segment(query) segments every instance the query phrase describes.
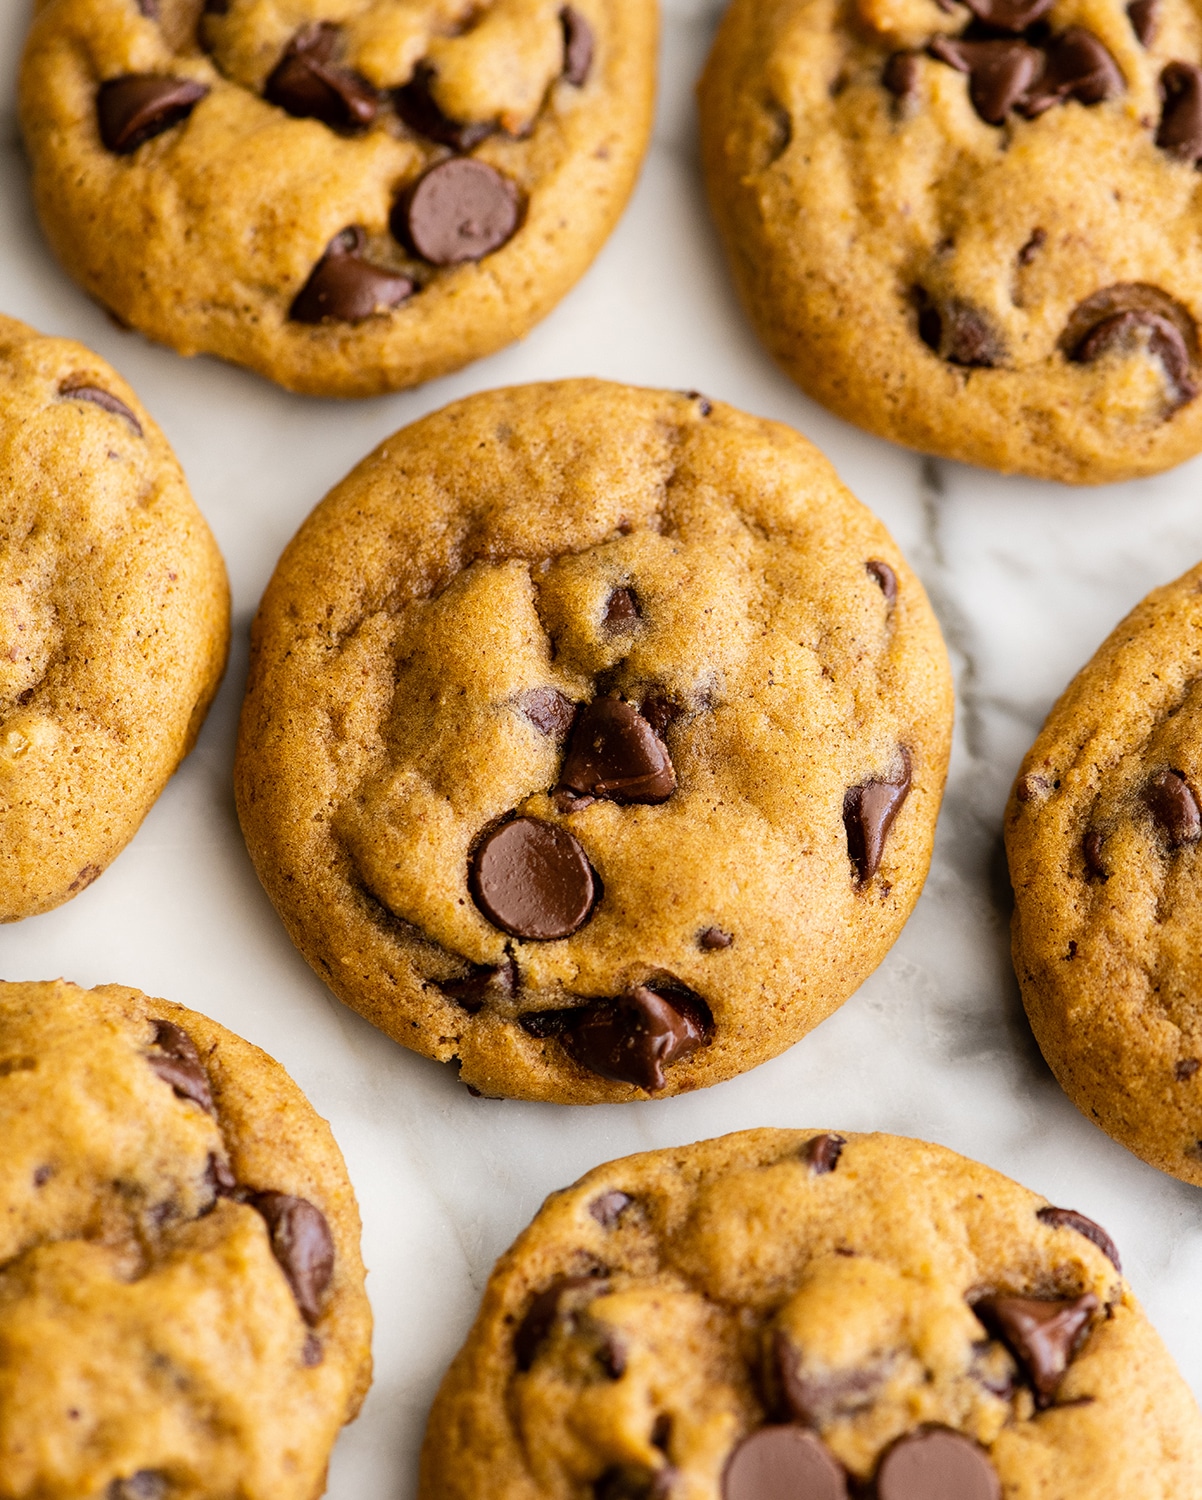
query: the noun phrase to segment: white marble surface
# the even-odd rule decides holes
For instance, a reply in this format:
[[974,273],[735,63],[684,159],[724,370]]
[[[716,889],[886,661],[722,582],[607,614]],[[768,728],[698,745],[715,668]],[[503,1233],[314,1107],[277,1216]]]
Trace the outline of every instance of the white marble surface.
[[[28,0],[0,0],[0,310],[96,347],[128,377],[171,439],[227,558],[234,592],[235,645],[228,676],[199,744],[123,855],[100,881],[63,909],[0,931],[0,974],[9,979],[65,975],[84,984],[121,981],[207,1012],[279,1057],[334,1126],[360,1197],[376,1325],[377,1379],[361,1420],[342,1436],[328,1491],[337,1500],[403,1500],[412,1495],[424,1416],[442,1372],[467,1329],[490,1266],[550,1190],[611,1156],[762,1124],[881,1129],[927,1137],[979,1158],[1104,1223],[1120,1244],[1130,1278],[1196,1391],[1202,1396],[1202,1195],[1138,1162],[1079,1115],[1052,1080],[1027,1030],[1009,962],[999,823],[1010,779],[1053,698],[1130,605],[1202,557],[1202,460],[1155,480],[1074,492],[919,458],[854,431],[804,399],[762,354],[733,299],[702,200],[691,94],[722,0],[667,0],[658,134],[631,209],[589,277],[523,345],[418,392],[349,406],[306,401],[209,360],[186,361],[117,328],[70,284],[51,259],[34,221],[13,116],[14,78]],[[464,393],[524,380],[581,374],[702,391],[796,425],[830,455],[847,483],[889,526],[928,586],[952,650],[960,703],[955,753],[931,877],[912,921],[881,969],[841,1011],[785,1056],[736,1081],[684,1099],[578,1111],[471,1099],[448,1071],[401,1050],[337,1003],[293,950],[254,876],[235,821],[230,772],[249,621],[282,546],[328,487],[390,431]]]

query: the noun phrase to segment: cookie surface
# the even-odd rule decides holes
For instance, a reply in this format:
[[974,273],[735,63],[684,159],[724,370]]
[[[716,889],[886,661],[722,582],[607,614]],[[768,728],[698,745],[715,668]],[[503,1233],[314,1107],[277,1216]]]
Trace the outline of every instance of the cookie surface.
[[57,906],[90,884],[125,846],[197,736],[224,669],[229,633],[229,593],[221,556],[167,442],[127,385],[106,362],[76,342],[40,336],[23,324],[0,316],[0,744],[0,920],[15,920]]
[[1194,0],[964,0],[732,0],[700,87],[703,153],[710,196],[743,300],[769,349],[807,392],[851,422],[915,449],[1000,469],[1076,483],[1096,483],[1158,472],[1202,450],[1201,269],[1195,252],[1202,230],[1202,14]]
[[651,127],[657,24],[655,0],[338,0],[209,0],[47,0],[34,21],[21,68],[20,109],[39,215],[57,254],[74,278],[126,322],[184,354],[212,353],[249,367],[293,390],[329,396],[363,396],[406,387],[452,371],[523,336],[584,273],[616,222],[634,183]]
[[1057,702],[1019,772],[1006,814],[1006,844],[1016,901],[1013,923],[1013,957],[1031,1026],[1060,1084],[1083,1112],[1144,1160],[1186,1181],[1202,1185],[1202,827],[1202,698],[1198,665],[1202,652],[1202,571],[1202,565],[1148,596],[1114,631]]
[[235,775],[241,821],[254,863],[295,942],[337,995],[406,1046],[461,1067],[463,1081],[484,1093],[585,1103],[686,1091],[736,1074],[783,1050],[835,1009],[880,962],[911,910],[925,877],[948,753],[952,693],[941,636],[922,589],[882,527],[838,482],[826,460],[793,431],[698,398],[578,380],[473,396],[391,437],[319,505],[284,554],[257,615]]
[[749,1500],[765,1495],[847,1500],[850,1491],[880,1500],[1131,1500],[1202,1496],[1201,1419],[1187,1387],[1122,1279],[1115,1247],[1099,1226],[944,1148],[890,1136],[759,1130],[608,1163],[552,1197],[493,1271],[478,1317],[433,1406],[423,1450],[420,1500],[493,1494],[506,1500],[585,1496]]
[[370,1316],[359,1249],[359,1217],[342,1158],[327,1126],[279,1065],[259,1050],[196,1012],[113,984],[90,991],[59,981],[0,985],[0,1413],[0,1493],[54,1500],[104,1495],[109,1500],[311,1500],[324,1491],[326,1461],[340,1428],[355,1415],[370,1381]]

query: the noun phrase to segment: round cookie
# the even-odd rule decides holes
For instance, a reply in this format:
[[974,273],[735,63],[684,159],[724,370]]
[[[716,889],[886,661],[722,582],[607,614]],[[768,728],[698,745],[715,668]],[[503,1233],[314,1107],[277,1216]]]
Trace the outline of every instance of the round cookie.
[[78,343],[39,335],[21,323],[0,316],[0,677],[0,921],[11,921],[58,906],[92,882],[124,848],[198,734],[224,670],[229,634],[229,592],[220,555],[168,443],[127,385],[107,363]]
[[784,1050],[837,1007],[881,961],[910,913],[925,878],[947,761],[952,702],[946,654],[925,594],[882,526],[840,485],[825,459],[794,431],[691,396],[576,380],[475,395],[389,438],[320,504],[285,552],[257,614],[234,779],[250,856],[296,944],[338,996],[407,1047],[460,1066],[463,1081],[481,1093],[586,1104],[682,1092],[725,1079]]
[[1049,1500],[1182,1500],[1202,1494],[1202,1421],[1187,1387],[1123,1280],[1114,1246],[1100,1226],[947,1149],[893,1136],[757,1130],[608,1163],[552,1197],[492,1272],[478,1317],[435,1398],[423,1449],[419,1500],[577,1500],[785,1500]]
[[1099,483],[1159,472],[1202,450],[1201,265],[1196,251],[1202,232],[1202,8],[1193,0],[1004,0],[732,0],[700,87],[703,153],[710,197],[742,298],[765,344],[805,391],[851,422],[922,452],[1071,483]]
[[77,281],[127,323],[184,354],[215,353],[308,395],[359,397],[402,388],[448,373],[523,336],[576,284],[610,234],[632,189],[651,129],[657,32],[655,0],[321,0],[156,0],[46,0],[32,24],[21,70],[20,111],[41,222],[59,258]]
[[360,1219],[341,1155],[331,1133],[281,1067],[264,1053],[200,1014],[113,984],[90,991],[56,982],[0,984],[0,1404],[0,1493],[56,1500],[200,1500],[237,1495],[248,1500],[310,1500],[324,1491],[326,1463],[338,1432],[355,1415],[370,1382],[370,1315],[359,1248]]
[[1085,1114],[1146,1161],[1188,1182],[1202,1185],[1202,825],[1202,688],[1197,665],[1202,652],[1202,568],[1201,564],[1170,585],[1154,591],[1118,626],[1057,702],[1021,767],[1006,811],[1006,846],[1014,891],[1013,956],[1026,1010],[1040,1047],[1062,1087]]

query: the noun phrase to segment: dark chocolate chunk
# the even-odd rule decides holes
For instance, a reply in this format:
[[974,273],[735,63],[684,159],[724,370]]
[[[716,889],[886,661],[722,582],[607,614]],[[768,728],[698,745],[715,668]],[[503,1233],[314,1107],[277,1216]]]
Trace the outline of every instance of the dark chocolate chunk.
[[1202,161],[1202,68],[1196,65],[1174,60],[1162,70],[1160,82],[1163,107],[1155,144],[1182,161],[1197,165]]
[[933,1427],[905,1436],[888,1450],[878,1470],[875,1491],[877,1500],[1002,1500],[1001,1484],[985,1450],[970,1438],[949,1429]]
[[890,55],[886,62],[882,75],[882,84],[898,100],[904,102],[913,98],[918,92],[921,73],[919,61],[920,54],[913,51],[899,51]]
[[[1025,94],[1039,73],[1042,57],[1038,50],[1019,40],[967,40],[949,37],[937,37],[927,48],[931,56],[969,75],[969,94],[976,112],[987,123],[1000,126],[1009,111]],[[969,357],[956,362],[971,364],[994,362]]]
[[168,1482],[165,1475],[155,1470],[143,1469],[126,1478],[114,1479],[109,1485],[106,1492],[106,1500],[164,1500],[168,1493]]
[[448,266],[480,260],[508,243],[518,228],[522,208],[517,188],[511,180],[486,163],[471,158],[453,157],[430,167],[398,201],[393,210],[391,222],[394,235],[430,264]]
[[518,988],[517,965],[511,958],[498,966],[473,966],[467,976],[437,981],[437,987],[469,1014],[477,1014],[490,1001],[502,1001],[512,999]]
[[825,1133],[812,1138],[803,1149],[804,1155],[809,1164],[813,1175],[824,1175],[835,1171],[846,1142],[844,1137],[831,1133]]
[[1175,1079],[1179,1082],[1186,1082],[1193,1078],[1202,1065],[1202,1060],[1195,1058],[1180,1059],[1175,1065],[1174,1070]]
[[860,885],[865,885],[873,878],[879,868],[889,832],[911,788],[911,764],[908,752],[902,748],[902,769],[889,781],[872,780],[850,789],[845,793],[843,813],[849,856],[856,869]]
[[1197,331],[1189,310],[1155,286],[1128,282],[1105,288],[1083,301],[1071,315],[1059,345],[1070,360],[1088,364],[1114,348],[1124,352],[1144,347],[1161,362],[1174,396],[1174,410],[1194,399],[1199,389],[1190,369],[1197,354]]
[[655,733],[662,738],[665,732],[684,712],[684,707],[674,701],[664,693],[652,693],[643,700],[640,710],[643,716],[651,726]]
[[732,1453],[726,1465],[722,1482],[722,1500],[847,1500],[848,1492],[846,1474],[817,1434],[793,1425],[763,1427],[744,1440]]
[[776,1376],[783,1399],[783,1409],[791,1418],[809,1427],[818,1428],[863,1409],[872,1403],[885,1378],[885,1371],[879,1366],[818,1374],[804,1371],[797,1351],[782,1331],[778,1331],[772,1344],[776,1364]]
[[1088,874],[1104,881],[1110,877],[1103,856],[1104,836],[1099,830],[1090,830],[1085,835],[1082,842],[1083,857]]
[[620,587],[611,592],[605,608],[604,623],[608,630],[617,631],[632,628],[642,616],[636,596],[630,588]]
[[518,700],[519,708],[526,718],[543,734],[562,742],[571,730],[578,706],[558,689],[543,687],[529,690],[521,694]]
[[496,122],[462,122],[451,120],[442,112],[432,97],[431,86],[434,76],[433,70],[424,62],[416,68],[410,83],[394,92],[394,102],[398,115],[411,129],[429,139],[448,146],[458,152],[469,152],[497,129]]
[[625,1466],[613,1466],[605,1471],[595,1483],[593,1489],[594,1500],[666,1500],[671,1493],[676,1477],[675,1471],[668,1467],[655,1470]]
[[1038,226],[1032,232],[1028,239],[1020,249],[1017,258],[1019,265],[1024,267],[1032,263],[1038,252],[1047,241],[1047,232]]
[[194,80],[154,74],[130,74],[109,80],[101,85],[97,95],[97,111],[100,136],[105,148],[116,154],[130,154],[147,141],[169,129],[189,116],[197,103],[209,93],[209,87]]
[[1044,1408],[1051,1405],[1060,1382],[1087,1330],[1093,1313],[1099,1306],[1098,1298],[1091,1292],[1074,1299],[1046,1299],[1011,1296],[991,1296],[974,1303],[974,1311],[988,1329],[1002,1339],[1023,1368],[1033,1387],[1037,1407]]
[[589,1212],[604,1228],[611,1229],[615,1227],[624,1211],[633,1201],[632,1196],[619,1190],[612,1190],[596,1198],[589,1206]]
[[561,1042],[570,1055],[583,1066],[603,1077],[635,1085],[650,1093],[665,1087],[665,1068],[697,1051],[706,1042],[710,1019],[698,997],[671,991],[669,997],[645,985],[637,985],[627,994],[616,999],[596,1001],[583,1008],[571,1028],[563,1032]]
[[1133,30],[1140,43],[1146,48],[1150,46],[1158,26],[1161,0],[1131,0],[1126,9]]
[[326,1218],[318,1208],[305,1199],[273,1191],[250,1194],[249,1202],[266,1221],[273,1253],[291,1287],[297,1305],[306,1322],[313,1326],[320,1318],[322,1299],[332,1277],[335,1258],[335,1246]]
[[1053,0],[964,0],[977,19],[992,28],[1017,34],[1025,31],[1044,16],[1051,9]]
[[587,81],[592,65],[595,44],[592,30],[586,19],[572,7],[568,6],[561,11],[561,19],[564,35],[564,59],[563,76],[568,83],[580,88]]
[[133,412],[120,400],[104,389],[87,384],[84,380],[76,380],[72,377],[62,382],[59,387],[59,394],[63,399],[87,402],[123,419],[127,422],[138,437],[143,437],[143,430],[140,422]]
[[898,590],[897,580],[895,572],[890,565],[879,559],[870,559],[866,564],[866,570],[878,585],[887,603],[891,604],[895,602]]
[[712,926],[702,931],[699,936],[698,941],[701,948],[708,951],[715,951],[727,949],[732,945],[734,940],[732,935],[717,927]]
[[1118,1250],[1110,1236],[1095,1222],[1074,1210],[1051,1206],[1037,1210],[1037,1219],[1053,1228],[1069,1228],[1082,1235],[1093,1243],[1110,1261],[1121,1275],[1122,1268]]
[[958,299],[951,299],[937,306],[922,288],[916,288],[914,294],[918,309],[918,331],[924,342],[946,361],[968,367],[993,367],[1001,363],[1005,356],[1005,347],[1000,334],[982,311]]
[[676,776],[666,745],[634,706],[616,698],[599,698],[584,708],[577,719],[569,742],[559,786],[578,795],[609,799],[622,804],[655,804],[665,802],[676,788]]
[[1097,36],[1082,27],[1072,26],[1046,44],[1044,71],[1018,105],[1020,112],[1028,118],[1037,116],[1056,104],[1072,98],[1086,105],[1092,105],[1117,96],[1126,89],[1125,79],[1113,56]]
[[417,286],[409,276],[376,266],[361,257],[366,242],[364,232],[357,226],[352,226],[335,237],[291,305],[289,316],[294,321],[309,324],[328,322],[356,323],[399,306],[415,292]]
[[360,74],[333,61],[342,28],[330,22],[316,22],[303,28],[290,42],[281,60],[268,78],[264,90],[265,98],[295,117],[316,119],[330,126],[350,130],[365,130],[375,119],[379,106],[378,93]]
[[194,1043],[186,1031],[173,1023],[157,1019],[151,1022],[155,1030],[154,1047],[159,1050],[148,1055],[148,1060],[155,1073],[172,1087],[177,1097],[191,1100],[208,1113],[215,1113],[209,1079]]
[[531,1368],[540,1347],[550,1333],[559,1315],[560,1303],[566,1292],[591,1285],[601,1292],[606,1284],[596,1275],[559,1277],[549,1286],[535,1296],[514,1335],[513,1346],[518,1369],[524,1373]]
[[1155,774],[1145,788],[1144,799],[1155,820],[1165,834],[1170,848],[1175,849],[1197,842],[1202,836],[1202,819],[1198,802],[1183,773],[1177,770],[1167,769]]
[[525,816],[502,825],[486,836],[472,857],[469,879],[472,896],[483,915],[495,925],[515,937],[546,941],[567,937],[586,924],[599,894],[596,878],[581,844],[567,829]]

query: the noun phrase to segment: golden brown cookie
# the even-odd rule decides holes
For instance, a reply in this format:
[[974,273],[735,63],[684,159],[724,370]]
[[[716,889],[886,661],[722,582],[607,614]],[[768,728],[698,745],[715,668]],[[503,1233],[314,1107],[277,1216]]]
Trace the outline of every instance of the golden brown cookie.
[[1122,1278],[1117,1251],[1104,1231],[1081,1214],[1052,1205],[998,1173],[940,1147],[893,1136],[757,1130],[608,1163],[552,1197],[492,1273],[477,1320],[434,1402],[423,1449],[420,1500],[768,1500],[850,1500],[1134,1500],[1197,1500],[1202,1494],[1202,1419],[1183,1380]]
[[633,187],[651,126],[657,29],[654,0],[324,0],[184,0],[45,0],[32,26],[21,69],[20,111],[40,218],[57,253],[73,277],[129,324],[186,355],[208,352],[245,365],[293,390],[328,396],[365,396],[412,385],[452,371],[525,335],[579,280],[610,233]]
[[167,442],[130,389],[104,360],[74,341],[40,336],[22,324],[0,316],[0,920],[11,921],[57,906],[90,884],[126,845],[198,734],[224,669],[229,633],[228,587],[220,554]]
[[1077,483],[1097,483],[1159,472],[1202,450],[1202,364],[1199,357],[1202,281],[1196,248],[1202,233],[1202,9],[1195,0],[761,0],[733,0],[718,35],[700,91],[704,160],[710,196],[742,298],[768,348],[808,393],[850,421],[912,448],[998,469]]
[[1153,592],[1116,628],[1058,701],[1021,767],[1006,813],[1006,843],[1016,902],[1013,923],[1013,959],[1032,1028],[1059,1082],[1082,1111],[1144,1160],[1188,1182],[1202,1185],[1202,758],[1202,564],[1174,583]]
[[281,1067],[264,1053],[200,1014],[113,984],[90,991],[58,981],[0,985],[0,1402],[0,1494],[44,1500],[311,1500],[324,1491],[326,1462],[338,1432],[355,1415],[370,1382],[370,1315],[359,1248],[360,1219],[341,1155],[331,1133]]
[[461,1067],[464,1082],[487,1094],[587,1103],[686,1091],[730,1077],[784,1050],[836,1008],[881,961],[910,913],[926,874],[948,755],[952,692],[942,639],[922,589],[880,523],[841,486],[824,457],[793,431],[696,397],[576,380],[475,395],[391,437],[321,503],[284,554],[258,613],[235,772],[239,810],[252,860],[296,943],[337,995],[406,1046]]

